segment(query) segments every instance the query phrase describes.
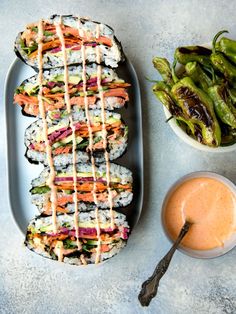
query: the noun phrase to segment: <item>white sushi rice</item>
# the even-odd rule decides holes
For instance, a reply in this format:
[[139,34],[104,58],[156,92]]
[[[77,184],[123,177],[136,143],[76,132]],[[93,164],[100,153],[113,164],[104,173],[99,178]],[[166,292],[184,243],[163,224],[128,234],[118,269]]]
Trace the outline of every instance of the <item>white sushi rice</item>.
[[[43,77],[45,81],[53,81],[54,77],[58,76],[59,75],[64,75],[64,69],[62,68],[53,68],[55,69],[45,70],[43,73]],[[107,67],[101,67],[101,73],[102,77],[105,76],[110,80],[114,81],[120,80],[120,79],[114,70]],[[83,67],[80,65],[76,66],[69,66],[68,69],[68,73],[69,77],[72,75],[78,75],[82,82],[82,77]],[[92,76],[92,77],[96,77],[97,75],[97,65],[93,63],[94,64],[88,65],[86,67],[86,73],[87,79]],[[23,82],[22,85],[24,85],[26,89],[33,86],[38,86],[38,81],[37,79],[38,75],[34,75],[28,79]]]
[[[122,166],[117,164],[111,163],[110,166],[110,171],[111,181],[112,183],[112,178],[117,178],[121,179],[119,183],[124,184],[132,183],[133,182],[132,173],[130,170]],[[34,179],[31,183],[32,187],[41,186],[45,185],[49,175],[49,168],[45,168],[41,173],[38,178]],[[77,163],[77,172],[84,173],[88,173],[86,172],[92,173],[92,168],[91,164],[83,164],[79,163],[78,165]],[[106,172],[106,166],[105,164],[101,164],[96,167],[96,174],[98,178],[103,177]],[[73,170],[72,165],[70,165],[66,167],[59,167],[58,170],[58,174],[59,172],[66,173],[72,173]]]
[[[46,226],[52,225],[52,217],[48,216],[43,217],[39,216],[39,217],[34,218],[29,224],[28,228],[33,227],[39,230],[41,227]],[[94,211],[89,211],[91,212],[80,212],[79,215],[79,220],[78,218],[79,223],[84,223],[89,222],[94,225],[89,228],[96,228],[96,216]],[[125,215],[121,213],[114,211],[113,210],[114,223],[116,227],[122,231],[124,227],[125,228],[129,228]],[[59,226],[60,226],[65,223],[69,223],[71,227],[70,229],[74,228],[74,215],[70,214],[65,214],[63,215],[58,215],[57,218],[57,222]],[[98,213],[99,221],[100,225],[101,223],[105,224],[110,222],[110,210],[99,210]]]
[[[113,208],[116,208],[128,206],[132,201],[133,197],[133,193],[129,191],[123,191],[118,193],[118,195],[113,198]],[[50,193],[46,193],[42,194],[33,194],[31,197],[31,201],[38,209],[40,213],[44,213],[44,207],[50,200]],[[82,212],[85,211],[95,210],[95,206],[92,204],[86,203],[88,202],[79,201],[78,204],[78,210]],[[110,207],[110,204],[108,200],[104,201],[98,201],[97,206],[101,209],[105,209]],[[67,213],[72,213],[75,211],[75,207],[74,203],[69,203],[71,204],[67,204],[64,208],[69,212]],[[60,193],[58,193],[58,196],[60,196]]]
[[[109,149],[110,149],[109,154],[109,158],[110,160],[114,160],[120,157],[125,151],[127,147],[127,142],[123,139],[116,145],[108,145]],[[42,163],[46,166],[48,165],[48,161],[47,158],[46,153],[42,152],[38,152],[34,150],[30,149],[28,149],[26,153],[26,157],[32,162]],[[53,158],[55,167],[60,167],[66,165],[72,164],[73,162],[73,157],[72,153],[68,153],[70,154],[60,154],[56,156]],[[87,152],[83,152],[77,151],[76,154],[76,159],[81,163],[86,162],[90,160],[90,156]],[[99,156],[94,155],[95,162],[97,163],[101,163],[105,161],[105,158],[103,153],[98,155]]]

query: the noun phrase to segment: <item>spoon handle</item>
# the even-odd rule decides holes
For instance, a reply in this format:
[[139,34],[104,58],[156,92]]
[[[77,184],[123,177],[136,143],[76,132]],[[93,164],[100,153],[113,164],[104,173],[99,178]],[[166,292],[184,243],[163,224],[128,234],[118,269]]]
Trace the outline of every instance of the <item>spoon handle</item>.
[[168,252],[160,261],[157,265],[152,275],[142,284],[142,288],[139,294],[138,298],[142,306],[148,306],[152,299],[156,296],[160,280],[163,276],[167,270],[174,253],[176,250],[181,241],[188,231],[190,226],[190,223],[186,221],[179,234],[178,237],[171,248]]

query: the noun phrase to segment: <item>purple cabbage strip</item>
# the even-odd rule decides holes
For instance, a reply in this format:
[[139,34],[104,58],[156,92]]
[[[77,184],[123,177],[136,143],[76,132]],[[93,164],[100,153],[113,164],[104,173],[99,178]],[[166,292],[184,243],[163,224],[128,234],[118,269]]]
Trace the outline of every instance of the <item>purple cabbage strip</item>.
[[55,140],[56,139],[61,135],[65,133],[65,132],[68,128],[69,127],[64,127],[60,129],[56,131],[55,131],[49,135],[48,134],[48,139],[50,142],[51,145]]
[[[64,127],[60,129],[56,131],[55,131],[48,136],[48,138],[50,142],[51,145],[55,140],[60,140],[72,134],[72,132],[71,128],[67,127]],[[75,130],[79,130],[81,126],[81,125],[79,122],[75,124]],[[60,117],[60,115],[58,112],[58,116]]]
[[60,135],[55,139],[59,140],[62,139],[72,134],[72,132],[71,128],[70,128],[66,130]]
[[60,87],[64,86],[64,83],[60,82],[48,81],[50,82],[47,82],[48,87],[50,88],[54,88],[56,86]]
[[[79,228],[79,236],[81,237],[85,235],[89,235],[94,236],[92,235],[96,236],[97,232],[96,228]],[[68,228],[64,227],[62,227],[59,233],[46,232],[48,235],[55,236],[59,234],[68,234],[72,236],[75,236],[76,234],[75,230],[69,230]],[[129,228],[124,227],[121,233],[122,233],[123,239],[128,239]],[[115,229],[110,228],[102,229],[101,227],[101,232],[111,232]]]
[[[55,177],[55,180],[53,181],[58,182],[69,181],[73,181],[73,177],[69,177],[69,176],[67,177]],[[83,181],[87,182],[85,181],[90,182],[88,181],[92,182],[94,181],[93,177],[77,177],[77,181]],[[100,182],[104,182],[105,184],[106,180],[102,178],[97,178],[97,180],[95,181]]]

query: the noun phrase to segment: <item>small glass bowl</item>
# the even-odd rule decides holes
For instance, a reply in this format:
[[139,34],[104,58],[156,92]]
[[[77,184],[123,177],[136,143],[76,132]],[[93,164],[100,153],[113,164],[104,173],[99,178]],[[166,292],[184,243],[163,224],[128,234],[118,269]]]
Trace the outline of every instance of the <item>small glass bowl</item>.
[[[236,186],[230,180],[223,176],[213,172],[201,171],[197,172],[194,172],[186,175],[181,178],[172,185],[168,191],[164,199],[162,206],[162,211],[161,216],[163,229],[167,237],[173,245],[173,241],[168,232],[165,226],[164,215],[165,208],[170,197],[176,188],[184,182],[190,180],[188,179],[203,177],[212,178],[217,180],[223,183],[236,195]],[[234,232],[230,238],[224,242],[224,246],[208,250],[194,250],[184,246],[180,245],[178,249],[183,253],[195,258],[201,258],[205,259],[210,258],[214,258],[225,254],[231,250],[236,246],[236,232]]]

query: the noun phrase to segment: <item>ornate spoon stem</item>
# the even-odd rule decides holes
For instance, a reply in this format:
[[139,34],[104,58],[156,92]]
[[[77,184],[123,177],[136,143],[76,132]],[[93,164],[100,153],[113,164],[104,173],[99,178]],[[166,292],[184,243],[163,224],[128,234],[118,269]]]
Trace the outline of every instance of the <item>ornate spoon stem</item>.
[[160,280],[166,272],[173,256],[180,243],[186,234],[189,230],[191,223],[187,221],[186,221],[181,230],[178,236],[178,237],[171,248],[168,252],[160,261],[157,265],[152,275],[142,284],[142,288],[139,294],[138,298],[142,306],[148,306],[153,298],[156,296]]

